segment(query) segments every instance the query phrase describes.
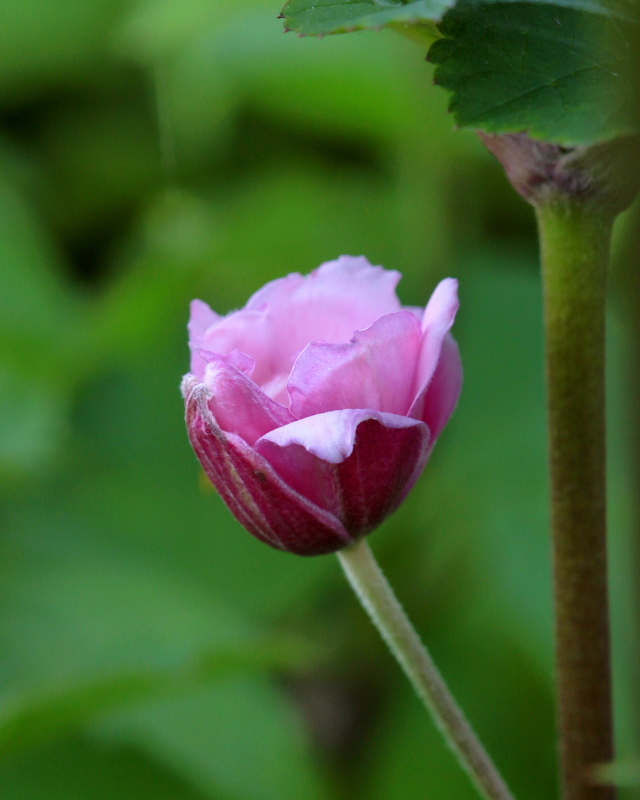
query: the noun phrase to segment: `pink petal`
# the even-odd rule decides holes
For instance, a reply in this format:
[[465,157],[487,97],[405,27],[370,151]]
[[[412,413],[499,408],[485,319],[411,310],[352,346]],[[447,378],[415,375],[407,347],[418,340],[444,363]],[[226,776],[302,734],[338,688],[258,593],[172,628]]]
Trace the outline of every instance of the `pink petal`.
[[219,427],[226,433],[236,434],[251,446],[263,435],[290,422],[294,419],[290,412],[281,405],[265,395],[257,385],[245,374],[227,362],[226,358],[210,355],[210,361],[206,367],[203,382],[210,393],[209,408]]
[[208,328],[222,319],[222,317],[212,310],[205,302],[195,298],[190,305],[190,319],[188,325],[189,337],[191,341],[197,344]]
[[425,424],[401,416],[361,409],[329,412],[297,421],[269,433],[256,442],[256,450],[270,462],[276,471],[291,487],[339,519],[352,536],[357,537],[370,531],[395,509],[413,486],[426,462],[429,433]]
[[236,348],[256,360],[256,370],[253,377],[274,398],[281,399],[289,374],[298,355],[309,342],[320,340],[332,343],[348,342],[354,331],[367,328],[382,316],[402,310],[394,289],[400,278],[400,273],[371,266],[365,257],[345,257],[326,263],[306,277],[294,274],[267,284],[250,299],[245,308],[228,316],[207,330],[200,343],[201,347],[212,352],[225,354]]
[[433,447],[442,430],[455,410],[461,392],[463,380],[463,374],[458,345],[451,334],[446,334],[443,341],[439,360],[435,371],[424,395],[421,419],[427,424],[431,433],[429,452]]
[[358,425],[369,418],[381,421],[391,416],[395,427],[409,427],[418,424],[416,420],[366,409],[344,409],[324,413],[294,421],[286,425],[268,432],[256,444],[256,449],[262,453],[268,442],[270,451],[270,445],[276,445],[280,448],[287,448],[293,445],[298,445],[321,460],[334,464],[339,464],[352,454]]
[[[269,354],[264,329],[264,314],[242,310],[220,318],[215,324],[211,326],[196,340],[190,339],[190,346],[192,355],[191,372],[202,378],[205,369],[200,365],[208,363],[207,354],[222,355],[226,356],[235,351],[242,353],[253,361],[259,364],[258,371],[264,371],[262,364],[269,362]],[[265,344],[264,348],[255,347],[261,342]]]
[[426,391],[436,369],[440,356],[443,340],[454,323],[459,304],[457,293],[458,283],[456,279],[448,278],[440,282],[433,293],[425,310],[422,322],[423,339],[416,378],[415,391],[415,399],[409,415],[421,418]]
[[205,303],[198,299],[194,299],[190,305],[190,318],[188,323],[189,343],[191,350],[191,372],[201,378],[203,376],[206,363],[199,352],[203,338],[209,328],[221,320],[222,318],[217,314]]
[[305,348],[294,365],[288,385],[292,413],[299,418],[339,409],[372,409],[402,415],[407,414],[414,398],[415,376],[422,340],[419,320],[410,311],[404,310],[381,318],[365,331],[357,331],[349,344],[312,343]]
[[255,369],[255,361],[251,358],[237,349],[233,350],[227,355],[223,355],[204,350],[198,347],[191,346],[192,359],[191,357],[192,374],[196,374],[193,370],[194,365],[198,366],[197,376],[202,382],[208,364],[214,361],[222,360],[226,363],[234,367],[251,378]]
[[[350,335],[356,328],[367,327],[380,316],[402,310],[395,290],[401,276],[399,272],[371,265],[365,257],[340,256],[337,260],[326,262],[305,277],[295,274],[270,282],[252,296],[245,307],[249,310],[262,310],[268,307],[276,314],[280,312],[288,313],[292,306],[340,311],[338,319],[329,316],[320,323],[329,329],[321,331],[311,338],[321,337],[335,339],[331,331],[345,331]],[[337,334],[337,341],[343,340],[343,335]],[[362,319],[369,321],[363,326]],[[303,318],[301,322],[309,322]]]
[[336,551],[354,540],[336,518],[316,506],[285,483],[274,471],[270,464],[238,436],[221,430],[210,410],[211,391],[192,376],[187,376],[182,388],[186,399],[186,420],[191,443],[206,473],[235,517],[256,537],[278,549],[302,555],[315,555]]

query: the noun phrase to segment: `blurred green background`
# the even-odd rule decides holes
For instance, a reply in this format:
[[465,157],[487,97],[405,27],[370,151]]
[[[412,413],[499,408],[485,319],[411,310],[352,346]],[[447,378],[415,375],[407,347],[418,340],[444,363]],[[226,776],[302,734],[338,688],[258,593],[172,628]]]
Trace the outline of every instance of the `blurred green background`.
[[[370,541],[462,705],[521,800],[555,797],[552,643],[540,290],[532,210],[511,191],[499,168],[470,132],[456,132],[420,47],[387,31],[309,41],[283,34],[276,0],[6,0],[0,3],[0,658],[0,794],[3,800],[354,800],[472,799],[476,796],[349,591],[333,556],[305,559],[270,550],[241,529],[201,475],[185,434],[179,380],[188,367],[185,327],[189,300],[197,295],[223,313],[240,306],[263,282],[348,253],[403,271],[400,294],[406,304],[423,305],[439,278],[452,274],[461,280],[461,309],[456,327],[467,375],[462,400],[419,485],[403,507]],[[640,753],[637,551],[637,325],[640,302],[630,232],[638,228],[632,211],[619,227],[611,293],[611,520],[617,723],[621,758]]]

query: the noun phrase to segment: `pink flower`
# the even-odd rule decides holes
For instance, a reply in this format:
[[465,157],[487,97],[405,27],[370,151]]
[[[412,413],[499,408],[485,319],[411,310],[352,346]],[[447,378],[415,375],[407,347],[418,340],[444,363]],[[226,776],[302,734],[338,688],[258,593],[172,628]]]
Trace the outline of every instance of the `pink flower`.
[[199,299],[192,302],[190,324],[191,371],[182,382],[189,438],[205,471],[237,519],[255,536],[276,548],[303,555],[323,554],[341,549],[375,528],[402,502],[418,478],[439,435],[454,410],[461,389],[462,371],[457,345],[449,333],[458,307],[457,280],[445,279],[437,287],[425,310],[402,308],[395,292],[401,274],[371,266],[364,257],[341,257],[304,276],[293,274],[269,283],[251,297],[244,308],[221,318]]

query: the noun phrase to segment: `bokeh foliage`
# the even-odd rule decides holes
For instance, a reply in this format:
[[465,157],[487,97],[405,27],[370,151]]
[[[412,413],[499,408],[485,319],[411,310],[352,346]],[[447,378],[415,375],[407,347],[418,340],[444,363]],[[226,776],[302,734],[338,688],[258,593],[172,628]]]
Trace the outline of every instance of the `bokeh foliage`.
[[[457,695],[521,800],[553,797],[555,787],[550,576],[547,518],[540,292],[532,215],[470,133],[452,132],[444,93],[433,87],[422,49],[390,32],[316,40],[283,36],[274,4],[265,0],[26,0],[0,4],[0,467],[2,546],[0,594],[0,782],[3,800],[283,800],[473,798],[474,794],[347,589],[333,557],[303,559],[272,551],[243,532],[202,478],[185,436],[178,382],[188,363],[184,326],[190,297],[200,296],[222,313],[240,305],[265,281],[349,252],[405,273],[400,295],[407,304],[423,305],[439,277],[460,277],[462,307],[456,329],[467,373],[463,399],[421,482],[402,509],[371,538],[374,548]],[[622,755],[638,752],[637,598],[634,569],[635,479],[627,432],[636,422],[624,377],[629,361],[624,302],[611,308],[611,497],[618,723]],[[614,300],[635,276],[621,269],[613,275]]]

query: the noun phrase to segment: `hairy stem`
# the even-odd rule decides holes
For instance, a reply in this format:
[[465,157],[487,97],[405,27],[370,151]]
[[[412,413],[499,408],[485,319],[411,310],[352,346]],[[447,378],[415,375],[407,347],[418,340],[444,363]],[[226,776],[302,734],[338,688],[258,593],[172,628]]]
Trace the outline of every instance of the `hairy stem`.
[[594,765],[613,759],[613,740],[606,542],[605,416],[605,303],[606,277],[613,217],[588,204],[565,200],[541,204],[537,210],[541,239],[544,289],[547,370],[556,625],[556,656],[559,704],[559,728],[564,800],[613,800],[614,788],[595,785],[590,778]]
[[419,696],[433,716],[445,738],[483,797],[489,800],[513,800],[511,793],[453,697],[382,572],[365,538],[337,553],[348,579],[362,604],[405,672]]

